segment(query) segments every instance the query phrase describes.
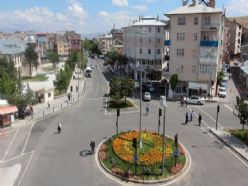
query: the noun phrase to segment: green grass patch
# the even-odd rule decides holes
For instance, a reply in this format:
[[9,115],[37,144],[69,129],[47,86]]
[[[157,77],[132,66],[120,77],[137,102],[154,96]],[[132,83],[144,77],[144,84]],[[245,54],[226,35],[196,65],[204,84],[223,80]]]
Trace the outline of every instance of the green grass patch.
[[236,137],[242,141],[247,145],[248,145],[248,129],[242,130],[243,129],[238,129],[236,130],[230,130],[230,133],[234,136]]
[[23,81],[32,82],[41,81],[45,81],[49,78],[44,74],[38,74],[40,75],[36,75],[35,77],[23,77],[22,79]]
[[133,103],[132,103],[128,100],[124,101],[126,100],[111,100],[110,102],[109,100],[108,107],[110,109],[125,108],[134,107]]
[[62,90],[61,92],[57,89],[55,89],[54,96],[58,96],[66,93],[66,90]]
[[53,71],[53,67],[51,66],[47,66],[49,67],[42,67],[43,70],[48,72]]

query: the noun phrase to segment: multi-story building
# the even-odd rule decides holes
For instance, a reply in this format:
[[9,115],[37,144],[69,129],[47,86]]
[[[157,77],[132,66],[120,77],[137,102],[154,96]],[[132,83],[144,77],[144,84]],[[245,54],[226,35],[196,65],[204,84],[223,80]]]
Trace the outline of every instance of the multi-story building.
[[54,33],[47,33],[47,44],[48,50],[56,52],[54,51],[57,51],[56,40],[56,34]]
[[65,36],[57,36],[56,40],[57,46],[57,52],[61,59],[68,57],[69,53],[69,45],[68,41]]
[[240,58],[241,50],[241,43],[242,29],[242,25],[238,23],[234,20],[235,21],[231,21],[227,19],[225,21],[225,25],[230,28],[230,54],[231,58]]
[[170,86],[169,96],[178,95],[212,95],[214,86],[216,82],[218,69],[219,70],[222,58],[222,52],[224,23],[223,18],[222,11],[208,6],[202,3],[197,3],[194,0],[192,4],[187,4],[166,14],[165,15],[170,18],[170,40],[165,41],[165,45],[170,47],[169,71],[170,77],[175,74],[179,78],[179,82],[173,92]]
[[124,36],[124,53],[129,60],[129,67],[133,71],[134,79],[136,80],[140,79],[140,75],[142,74],[142,78],[144,81],[151,80],[161,80],[162,76],[162,70],[166,65],[164,58],[164,50],[165,28],[166,24],[157,18],[151,17],[141,17],[131,25],[123,28]]
[[36,35],[37,41],[36,48],[36,52],[37,52],[40,59],[40,61],[48,59],[47,58],[47,53],[48,45],[48,41],[47,34],[45,33],[39,33]]
[[230,63],[230,34],[231,30],[230,27],[226,26],[224,28],[224,32],[223,47],[223,53],[222,51],[223,55],[222,62],[228,64]]
[[68,41],[69,45],[69,52],[74,52],[72,51],[79,52],[81,51],[81,38],[80,34],[78,34],[73,31],[66,31],[65,35]]
[[97,41],[99,49],[100,50],[102,54],[106,55],[109,50],[110,52],[113,47],[113,35],[110,33],[106,33],[97,38]]

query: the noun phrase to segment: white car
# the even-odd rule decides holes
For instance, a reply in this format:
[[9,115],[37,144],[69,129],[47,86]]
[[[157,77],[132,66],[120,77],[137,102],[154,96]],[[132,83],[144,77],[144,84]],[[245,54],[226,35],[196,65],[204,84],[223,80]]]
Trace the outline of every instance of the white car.
[[218,93],[219,97],[221,97],[225,98],[227,94],[226,88],[224,87],[219,87],[219,92]]
[[90,68],[91,66],[91,69],[94,69],[94,64],[91,64]]
[[151,100],[151,96],[150,92],[145,92],[143,98],[144,101],[150,101]]
[[203,105],[205,101],[203,100],[205,99],[198,96],[190,96],[192,97],[187,97],[186,100],[187,105],[188,104],[192,104]]

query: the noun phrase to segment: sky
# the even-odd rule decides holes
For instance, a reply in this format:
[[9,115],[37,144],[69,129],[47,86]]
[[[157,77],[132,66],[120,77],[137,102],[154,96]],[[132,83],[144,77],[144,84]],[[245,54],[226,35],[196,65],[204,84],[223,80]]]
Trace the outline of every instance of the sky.
[[[181,6],[183,0],[0,0],[0,31],[4,32],[25,31],[30,30],[38,32],[51,32],[69,30],[74,30],[81,34],[91,34],[109,32],[115,25],[115,28],[120,28],[126,26],[134,20],[138,18],[139,15],[148,16],[159,16],[160,19],[165,19],[164,14]],[[225,7],[227,16],[244,16],[248,15],[247,8],[248,10],[248,0],[216,0],[217,4],[217,8],[221,9]]]

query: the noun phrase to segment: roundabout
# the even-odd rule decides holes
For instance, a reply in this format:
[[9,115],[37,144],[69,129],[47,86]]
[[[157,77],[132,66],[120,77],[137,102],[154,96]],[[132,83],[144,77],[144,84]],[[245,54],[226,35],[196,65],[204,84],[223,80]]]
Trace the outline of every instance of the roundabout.
[[[162,174],[162,157],[163,151],[162,146],[163,140],[162,135],[147,131],[142,131],[141,134],[137,131],[129,131],[127,132],[123,132],[112,136],[101,142],[98,149],[96,156],[100,169],[109,177],[117,182],[122,181],[138,183],[159,183],[170,184],[186,174],[190,168],[191,162],[189,154],[183,145],[175,142],[172,138],[165,136],[165,147],[164,154],[165,152],[164,174]],[[142,140],[142,148],[139,147],[140,142],[139,141],[140,137]]]

